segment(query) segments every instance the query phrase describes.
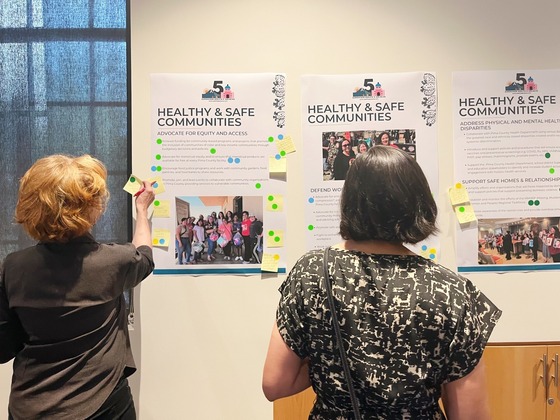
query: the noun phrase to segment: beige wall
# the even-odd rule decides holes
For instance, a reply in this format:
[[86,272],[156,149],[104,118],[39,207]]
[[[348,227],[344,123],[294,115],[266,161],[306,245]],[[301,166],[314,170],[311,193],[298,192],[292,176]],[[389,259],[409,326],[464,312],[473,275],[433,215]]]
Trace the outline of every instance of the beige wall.
[[[435,71],[438,77],[439,93],[438,127],[440,152],[433,160],[439,166],[441,191],[452,183],[451,75],[453,71],[560,68],[558,17],[560,13],[560,3],[546,0],[524,1],[402,0],[393,2],[376,0],[157,0],[132,0],[133,171],[149,166],[150,72],[285,72],[287,76],[287,132],[294,140],[297,149],[302,150],[299,77],[304,74],[325,74],[370,72]],[[139,371],[134,377],[134,390],[141,420],[185,419],[222,420],[272,419],[272,407],[260,392],[260,375],[278,296],[277,289],[281,279],[262,279],[258,276],[190,277],[165,276],[150,278],[137,290],[139,317],[132,335]],[[551,273],[514,273],[506,275],[480,274],[470,276],[505,312],[493,336],[494,341],[560,340],[560,331],[555,324],[560,275]],[[290,156],[288,164],[288,266],[292,265],[304,250],[302,180],[304,175],[304,155],[297,153]],[[453,231],[454,221],[444,194],[440,192],[440,225],[443,236],[441,255],[444,266],[455,267]],[[0,419],[4,415],[9,387],[10,365],[0,368]]]

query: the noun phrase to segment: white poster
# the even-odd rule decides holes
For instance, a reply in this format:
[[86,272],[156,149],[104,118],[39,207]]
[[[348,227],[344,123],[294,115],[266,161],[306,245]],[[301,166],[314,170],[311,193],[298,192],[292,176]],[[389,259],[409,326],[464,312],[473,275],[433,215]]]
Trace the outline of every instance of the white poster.
[[[371,147],[396,147],[405,151],[414,157],[423,169],[435,196],[438,191],[436,117],[437,98],[436,79],[433,73],[415,72],[411,73],[336,75],[311,75],[302,77],[302,104],[304,151],[306,158],[305,197],[305,212],[308,249],[322,248],[340,242],[339,227],[340,218],[339,199],[346,171],[354,158],[360,153]],[[410,249],[432,260],[438,260],[438,238],[432,237]]]
[[457,224],[457,258],[459,271],[559,270],[560,248],[558,225],[560,217],[560,174],[556,172],[560,162],[560,106],[558,102],[560,91],[560,70],[520,70],[504,71],[457,72],[453,76],[454,147],[455,183],[465,188],[477,221],[468,225]]
[[208,274],[225,273],[256,274],[262,271],[285,272],[284,238],[287,233],[285,211],[286,175],[281,171],[287,157],[280,146],[290,139],[284,137],[285,115],[285,77],[281,74],[152,74],[151,79],[151,140],[152,164],[149,170],[149,179],[154,180],[157,193],[152,221],[156,274]]

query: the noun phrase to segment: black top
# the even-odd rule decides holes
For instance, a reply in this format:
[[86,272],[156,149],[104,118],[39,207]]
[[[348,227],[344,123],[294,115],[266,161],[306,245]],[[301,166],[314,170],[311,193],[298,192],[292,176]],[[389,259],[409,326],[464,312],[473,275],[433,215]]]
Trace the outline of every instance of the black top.
[[154,266],[151,248],[144,245],[137,249],[131,244],[99,244],[90,236],[84,236],[65,244],[43,243],[8,255],[3,263],[0,285],[0,362],[7,362],[15,356],[9,410],[15,419],[47,418],[70,419],[87,418],[101,406],[123,375],[128,376],[136,370],[131,353],[123,292],[134,287],[152,272]]
[[333,176],[335,180],[345,180],[347,172],[350,166],[350,162],[356,157],[353,152],[348,156],[341,152],[336,157],[334,161],[333,168]]
[[[444,419],[438,404],[442,384],[461,378],[471,372],[480,360],[487,341],[501,313],[469,280],[419,256],[381,255],[331,249],[328,265],[344,343],[363,419]],[[307,253],[298,261],[280,288],[281,298],[277,312],[277,324],[281,335],[289,347],[301,358],[309,357],[310,379],[317,398],[309,419],[353,418],[351,401],[347,389],[332,327],[323,274],[323,251],[316,250]]]

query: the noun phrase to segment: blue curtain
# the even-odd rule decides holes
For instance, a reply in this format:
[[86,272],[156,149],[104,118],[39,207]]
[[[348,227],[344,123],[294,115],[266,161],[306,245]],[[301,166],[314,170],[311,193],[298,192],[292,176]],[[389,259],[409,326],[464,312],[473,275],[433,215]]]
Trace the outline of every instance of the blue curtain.
[[131,239],[130,198],[122,189],[130,172],[129,87],[128,65],[129,59],[128,0],[0,0],[0,178],[2,182],[2,205],[0,209],[0,260],[13,251],[33,243],[13,220],[19,179],[36,159],[50,154],[59,153],[74,155],[91,154],[105,163],[109,173],[108,180],[111,196],[107,211],[95,228],[94,235],[98,240],[122,242]]

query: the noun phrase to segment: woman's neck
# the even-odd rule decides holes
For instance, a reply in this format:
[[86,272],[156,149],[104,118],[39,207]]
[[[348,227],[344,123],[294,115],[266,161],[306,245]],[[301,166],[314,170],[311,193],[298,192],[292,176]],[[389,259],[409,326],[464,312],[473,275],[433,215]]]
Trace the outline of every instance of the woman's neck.
[[371,240],[357,241],[351,239],[345,240],[333,246],[333,248],[341,249],[345,250],[358,251],[370,254],[402,255],[416,255],[401,243],[397,242],[392,242],[380,240]]

